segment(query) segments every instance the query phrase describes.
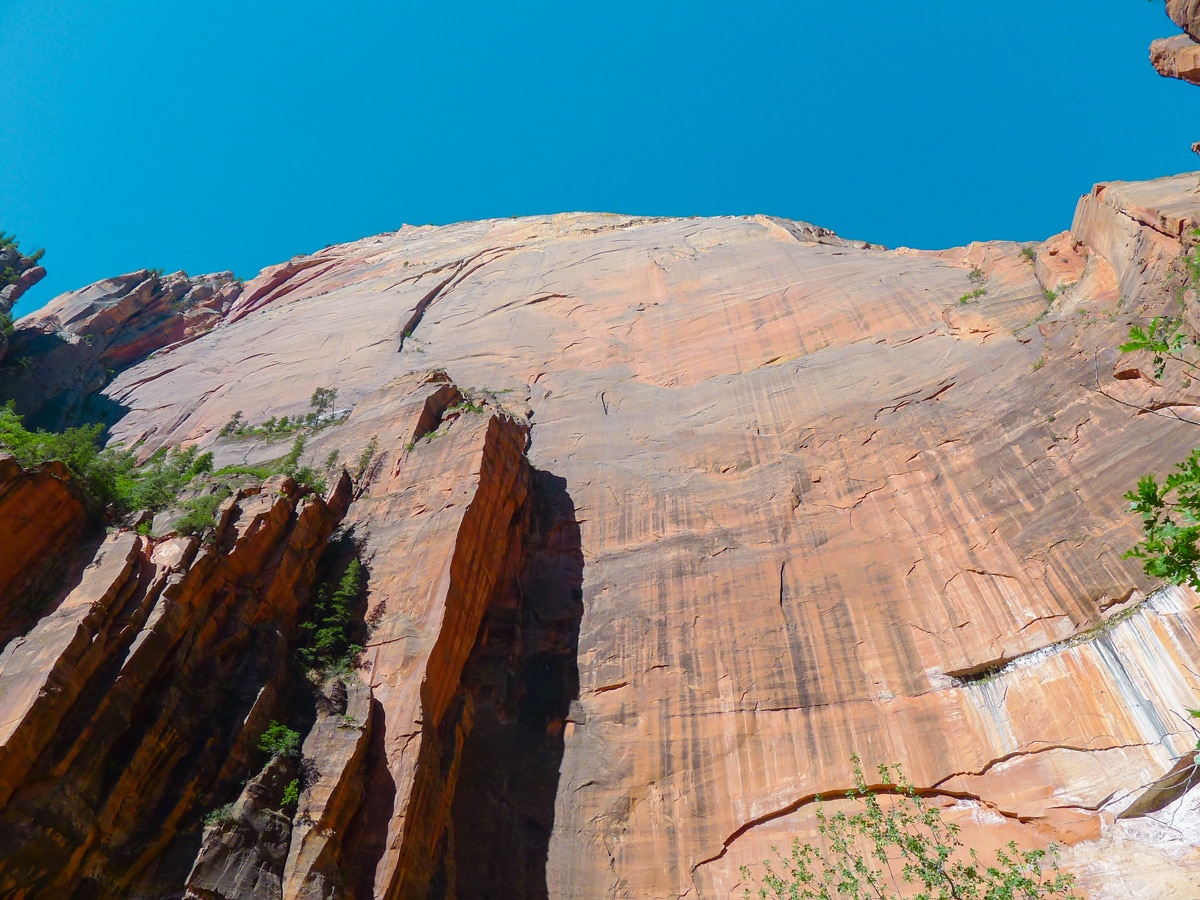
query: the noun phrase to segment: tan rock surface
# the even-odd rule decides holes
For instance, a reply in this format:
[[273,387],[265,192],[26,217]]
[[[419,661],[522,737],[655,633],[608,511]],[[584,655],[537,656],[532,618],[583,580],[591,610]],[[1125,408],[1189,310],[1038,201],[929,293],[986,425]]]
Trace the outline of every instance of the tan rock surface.
[[190,278],[183,271],[164,276],[155,271],[143,270],[96,283],[62,295],[19,321],[12,337],[11,355],[23,359],[22,366],[0,371],[0,393],[16,401],[18,413],[28,417],[27,423],[57,430],[79,419],[112,419],[117,412],[96,404],[93,395],[119,370],[141,360],[160,348],[189,340],[217,325],[243,289],[229,272]]
[[[128,412],[113,431],[119,441],[200,442],[228,462],[279,450],[216,437],[235,410],[251,421],[303,412],[314,386],[336,386],[351,418],[314,438],[311,459],[339,446],[348,460],[378,434],[376,475],[347,515],[366,540],[373,610],[387,604],[367,655],[376,703],[366,796],[344,863],[388,897],[432,863],[459,772],[453,746],[470,759],[473,732],[459,678],[497,574],[517,548],[511,539],[484,546],[520,517],[519,465],[501,417],[464,413],[440,437],[418,440],[427,399],[443,385],[408,374],[444,368],[458,386],[532,417],[530,463],[563,479],[579,521],[584,612],[578,637],[579,696],[566,718],[544,884],[552,896],[718,896],[736,887],[738,868],[803,826],[812,795],[847,787],[850,755],[903,764],[918,784],[966,803],[992,836],[1073,841],[1083,869],[1092,837],[1110,840],[1112,817],[1195,742],[1176,712],[1194,703],[1198,657],[1192,601],[1165,594],[1100,640],[1064,646],[1153,586],[1120,553],[1136,539],[1121,496],[1144,471],[1162,471],[1192,446],[1191,429],[1115,402],[1198,405],[1195,386],[1111,377],[1127,324],[1167,307],[1183,243],[1200,213],[1192,175],[1141,184],[1103,184],[1081,201],[1071,235],[1038,252],[1038,274],[1013,243],[931,253],[808,240],[809,231],[765,219],[655,220],[579,215],[411,229],[325,250],[246,285],[247,305],[211,333],[118,376],[107,393]],[[425,749],[444,751],[450,768],[421,784]],[[382,847],[360,840],[371,821],[387,833]],[[412,831],[411,808],[427,827]]]
[[1200,45],[1188,35],[1178,35],[1171,38],[1160,39],[1152,42],[1150,49],[1150,59],[1152,64],[1159,73],[1165,77],[1175,78],[1195,84],[1200,83]]
[[1166,6],[1168,14],[1176,24],[1194,38],[1200,39],[1200,3],[1195,0],[1167,0]]
[[[314,387],[335,388],[349,418],[313,434],[304,461],[366,457],[345,519],[369,571],[364,685],[318,716],[304,747],[323,766],[302,803],[314,822],[295,830],[281,881],[298,894],[372,896],[454,895],[717,896],[740,891],[739,870],[811,826],[812,798],[850,786],[850,758],[898,763],[981,843],[1063,841],[1091,896],[1150,896],[1165,883],[1192,884],[1200,859],[1167,846],[1141,809],[1195,739],[1178,713],[1197,704],[1200,621],[1192,595],[1156,588],[1121,554],[1137,537],[1122,496],[1142,473],[1165,470],[1194,445],[1193,431],[1168,412],[1200,407],[1200,388],[1174,373],[1157,383],[1114,352],[1131,323],[1170,309],[1200,205],[1193,174],[1139,184],[1102,184],[1080,201],[1072,231],[1037,247],[982,243],[947,251],[882,250],[771,217],[667,220],[581,214],[408,229],[297,258],[254,279],[217,328],[117,374],[105,395],[122,414],[113,439],[155,445],[198,442],[224,463],[280,456],[290,439],[220,437],[234,412],[251,422],[305,413]],[[295,513],[274,487],[242,501],[226,564],[248,576]],[[289,576],[231,621],[263,628],[288,614]],[[1159,881],[1112,877],[1105,860],[1171,859]],[[279,570],[305,572],[319,540],[300,547]],[[137,857],[152,885],[162,843]],[[215,635],[197,644],[195,660],[221,646]],[[215,776],[227,785],[246,755]]]

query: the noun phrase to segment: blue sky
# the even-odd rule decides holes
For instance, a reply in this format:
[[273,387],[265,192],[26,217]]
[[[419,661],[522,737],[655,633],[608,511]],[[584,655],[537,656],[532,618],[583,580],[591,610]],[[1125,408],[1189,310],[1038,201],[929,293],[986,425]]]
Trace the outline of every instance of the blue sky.
[[842,234],[894,246],[946,247],[987,238],[1039,239],[1068,227],[1077,197],[1098,180],[1146,178],[1200,168],[1190,149],[1200,90],[1159,78],[1146,61],[1150,39],[1176,33],[1158,1],[1094,0],[1085,5],[1014,0],[1002,5],[961,2],[760,2],[558,3],[368,2],[339,7],[305,0],[197,3],[0,0],[0,230],[17,233],[26,249],[44,245],[49,275],[16,310],[26,314],[59,292],[144,265],[194,273],[230,269],[245,277],[296,254],[401,226],[578,209],[662,215],[769,213],[816,222]]

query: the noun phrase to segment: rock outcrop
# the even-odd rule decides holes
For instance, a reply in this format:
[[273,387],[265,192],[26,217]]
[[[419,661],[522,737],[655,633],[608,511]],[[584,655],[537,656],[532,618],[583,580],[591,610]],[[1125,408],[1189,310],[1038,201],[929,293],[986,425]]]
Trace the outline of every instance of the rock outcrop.
[[[995,242],[941,251],[889,250],[771,217],[669,220],[578,214],[400,230],[294,259],[214,302],[195,331],[146,341],[100,325],[112,304],[70,315],[88,289],[56,303],[54,332],[107,335],[102,354],[71,372],[120,360],[101,392],[115,443],[211,449],[219,467],[281,457],[296,431],[224,426],[306,416],[315,388],[335,388],[346,415],[308,427],[302,463],[350,470],[323,499],[280,477],[226,501],[214,544],[117,530],[89,542],[82,527],[21,520],[22,556],[0,566],[0,584],[26,582],[54,527],[74,527],[69,568],[36,611],[7,620],[0,670],[0,890],[17,896],[242,897],[723,897],[745,888],[740,869],[813,829],[813,799],[850,788],[854,753],[867,768],[896,761],[976,846],[1059,843],[1087,898],[1200,896],[1200,807],[1187,711],[1200,690],[1200,597],[1153,583],[1124,553],[1139,537],[1123,496],[1145,472],[1165,472],[1194,446],[1200,384],[1115,350],[1133,324],[1161,314],[1193,317],[1189,266],[1200,209],[1195,173],[1143,183],[1104,183],[1080,200],[1071,230],[1034,246]],[[359,664],[303,688],[293,672],[302,621],[331,545],[352,547],[367,571]],[[0,516],[63,490],[60,471],[22,473],[0,459]],[[303,734],[299,762],[265,763],[255,744],[267,722],[287,714]],[[86,408],[93,378],[72,375],[72,409]],[[138,293],[135,277],[93,289],[107,297]],[[294,777],[299,788],[294,813],[283,798]]]
[[126,530],[109,534],[78,577],[69,579],[56,601],[27,632],[8,641],[0,654],[0,689],[4,713],[0,729],[0,890],[5,896],[177,896],[194,857],[202,814],[228,797],[248,767],[264,725],[286,705],[287,646],[318,559],[349,498],[349,481],[341,482],[326,499],[302,494],[295,483],[281,478],[227,501],[214,542],[201,545],[195,538],[148,539]]
[[15,400],[18,412],[27,417],[28,424],[56,430],[79,421],[111,421],[120,413],[97,399],[97,393],[114,375],[156,351],[192,339],[216,326],[241,293],[242,285],[228,272],[191,278],[181,272],[163,276],[155,271],[144,270],[106,280],[61,296],[21,321],[12,338],[12,354],[23,358],[23,365],[0,371],[0,395]]
[[1200,42],[1200,4],[1193,0],[1167,0],[1166,6],[1168,15],[1186,33],[1152,42],[1150,50],[1150,61],[1157,71],[1165,77],[1176,78],[1195,84],[1200,84]]

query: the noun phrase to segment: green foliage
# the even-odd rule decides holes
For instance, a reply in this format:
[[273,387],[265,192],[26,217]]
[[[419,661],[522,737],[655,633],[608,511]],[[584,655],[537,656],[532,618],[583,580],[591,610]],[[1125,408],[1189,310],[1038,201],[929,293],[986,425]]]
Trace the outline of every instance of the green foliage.
[[1178,584],[1186,584],[1200,591],[1200,574],[1196,571],[1200,562],[1200,490],[1200,448],[1196,448],[1161,484],[1154,474],[1145,475],[1139,480],[1137,489],[1126,494],[1132,510],[1142,518],[1144,539],[1124,556],[1141,559],[1146,574]]
[[318,493],[323,493],[325,489],[325,480],[321,473],[308,466],[301,466],[300,462],[306,443],[306,437],[302,434],[296,436],[289,451],[285,456],[275,460],[253,465],[234,465],[223,467],[214,474],[219,480],[234,476],[247,476],[261,480],[265,480],[275,475],[285,474]]
[[1041,369],[1044,365],[1046,361],[1044,356],[1040,356],[1032,363],[1032,371],[1037,371]]
[[267,753],[272,757],[283,757],[294,758],[300,755],[301,743],[300,734],[283,724],[272,720],[258,741],[258,749]]
[[1032,246],[1024,246],[1021,251],[1021,255],[1025,260],[1031,264],[1036,264],[1036,249]]
[[[173,503],[182,489],[198,476],[212,472],[213,455],[209,452],[200,453],[197,446],[182,449],[159,450],[140,467],[135,469],[130,466],[122,471],[117,467],[117,485],[121,508],[129,510],[161,510]],[[133,461],[130,456],[122,456],[122,461],[127,465]]]
[[354,477],[356,482],[361,482],[366,473],[370,467],[378,451],[378,436],[373,436],[367,445],[361,452],[358,458],[355,475]]
[[12,317],[8,312],[0,312],[0,334],[8,336],[12,335],[15,329]]
[[[928,900],[1034,900],[1038,898],[1076,898],[1073,876],[1059,872],[1056,850],[1020,850],[1014,842],[996,852],[994,863],[984,864],[975,850],[963,848],[957,825],[942,820],[940,811],[923,800],[898,767],[879,766],[882,787],[890,797],[883,804],[867,784],[857,755],[854,761],[854,788],[846,793],[858,811],[828,814],[818,801],[816,815],[820,846],[795,840],[787,857],[775,850],[776,859],[763,861],[764,873],[757,883],[757,897],[781,900],[898,900],[913,897]],[[750,869],[742,867],[743,879],[754,880]]]
[[189,500],[185,507],[185,514],[174,523],[174,530],[181,535],[201,535],[208,530],[217,528],[216,513],[222,502],[233,493],[227,485],[219,484],[214,493],[202,495]]
[[363,568],[358,559],[351,559],[335,589],[327,584],[320,586],[307,621],[300,624],[305,635],[304,644],[299,651],[299,657],[307,668],[327,673],[350,670],[364,648],[352,639],[358,620],[355,609],[361,598],[365,580]]
[[[1197,545],[1200,540],[1200,448],[1196,448],[1162,482],[1153,474],[1142,476],[1136,489],[1125,494],[1132,511],[1142,518],[1143,540],[1125,554],[1126,558],[1140,559],[1147,574],[1179,585],[1186,584],[1200,591],[1200,549]],[[1195,371],[1200,367],[1185,355],[1189,343],[1180,322],[1156,316],[1146,327],[1135,325],[1131,327],[1127,341],[1119,347],[1121,353],[1144,352],[1151,354],[1155,378],[1163,378],[1168,362],[1179,363]],[[1194,283],[1200,275],[1200,245],[1187,258],[1188,269]]]
[[310,399],[310,411],[304,415],[273,417],[257,425],[247,422],[241,410],[236,411],[219,431],[220,437],[280,436],[300,431],[315,431],[344,420],[344,415],[340,417],[335,416],[334,404],[337,393],[337,388],[320,387],[315,389]]
[[203,825],[207,828],[233,820],[233,803],[227,803],[207,813],[203,818]]
[[315,389],[310,399],[310,406],[318,416],[332,412],[337,393],[337,388],[319,388]]
[[985,278],[985,274],[980,267],[976,266],[971,269],[968,274],[968,278],[973,282],[982,282]]
[[[219,432],[219,436],[226,437],[236,434],[239,429],[243,427],[243,412],[240,409],[233,414],[228,422],[223,426]],[[273,418],[270,423],[275,423]]]
[[31,432],[24,428],[22,417],[16,414],[14,401],[10,401],[0,409],[0,449],[11,453],[22,467],[27,469],[55,459],[61,462],[77,477],[77,486],[91,507],[102,508],[117,499],[120,490],[117,484],[120,474],[127,468],[132,468],[132,456],[119,453],[101,453],[97,444],[102,429],[100,425],[70,428],[61,433],[53,433],[40,430]]
[[966,305],[966,304],[977,300],[988,293],[986,288],[981,287],[976,289],[961,296],[958,301],[960,305]]
[[446,413],[457,412],[479,414],[484,411],[483,405],[475,399],[469,396],[463,398],[460,402],[447,408]]
[[1147,328],[1135,324],[1131,328],[1126,342],[1120,345],[1118,349],[1123,353],[1142,351],[1152,354],[1154,375],[1157,379],[1163,377],[1168,360],[1179,362],[1195,369],[1196,365],[1184,357],[1183,353],[1187,346],[1187,340],[1180,323],[1161,317],[1154,317]]
[[19,243],[15,235],[8,235],[5,231],[0,231],[0,248],[5,248],[15,250],[19,252]]
[[1050,288],[1046,288],[1044,292],[1045,297],[1048,301],[1052,303],[1056,300],[1058,296],[1058,292]]
[[285,788],[281,798],[281,807],[285,810],[294,810],[298,803],[300,791],[300,781],[298,778],[292,780]]
[[[23,468],[30,468],[51,460],[61,461],[75,476],[75,484],[89,508],[95,512],[107,510],[122,514],[138,510],[157,512],[175,503],[181,491],[199,477],[212,471],[212,454],[193,447],[158,451],[139,466],[133,454],[125,449],[99,449],[98,440],[102,429],[100,425],[70,428],[61,433],[26,430],[11,401],[0,409],[0,448],[11,453]],[[230,492],[226,490],[216,501],[203,497],[191,502],[197,512],[212,502],[206,521],[210,522],[212,509]],[[190,518],[184,525],[196,529],[179,533],[198,533],[204,525]]]

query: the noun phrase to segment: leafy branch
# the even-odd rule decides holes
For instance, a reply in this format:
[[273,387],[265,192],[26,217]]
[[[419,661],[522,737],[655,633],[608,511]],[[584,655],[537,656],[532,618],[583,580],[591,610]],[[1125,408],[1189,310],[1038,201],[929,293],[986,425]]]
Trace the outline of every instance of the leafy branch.
[[[1022,850],[1012,841],[995,853],[995,862],[985,864],[975,850],[963,847],[956,824],[942,820],[940,810],[923,799],[898,766],[878,768],[884,803],[866,782],[859,757],[854,756],[854,787],[844,794],[857,811],[828,813],[818,796],[816,815],[819,843],[805,843],[796,838],[787,857],[774,847],[775,860],[763,860],[763,876],[756,880],[749,867],[741,867],[742,878],[757,883],[757,897],[781,900],[897,900],[914,896],[931,900],[1034,900],[1038,898],[1076,898],[1074,876],[1059,871],[1057,848]],[[744,897],[753,896],[747,887]]]

